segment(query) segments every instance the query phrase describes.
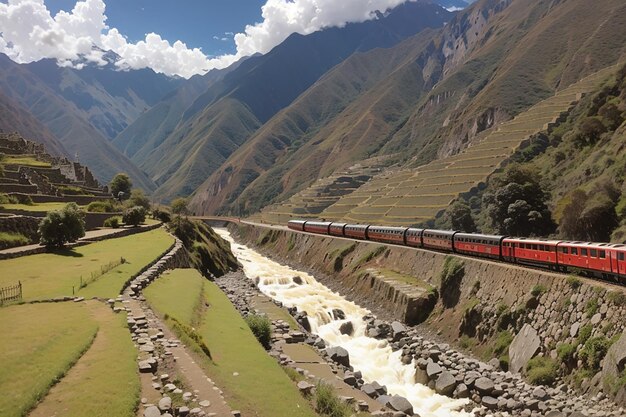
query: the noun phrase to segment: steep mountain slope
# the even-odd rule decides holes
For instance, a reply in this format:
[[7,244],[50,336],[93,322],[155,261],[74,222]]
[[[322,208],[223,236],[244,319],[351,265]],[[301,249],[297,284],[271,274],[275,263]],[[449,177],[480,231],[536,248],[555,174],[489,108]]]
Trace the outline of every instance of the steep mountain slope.
[[[143,160],[135,159],[159,186],[156,195],[163,198],[170,198],[181,193],[181,188],[171,186],[182,183],[182,178],[194,181],[188,186],[195,188],[215,170],[230,154],[215,155],[207,164],[192,162],[199,154],[211,156],[209,152],[197,153],[199,148],[209,149],[213,146],[225,150],[221,135],[213,136],[209,132],[227,132],[241,144],[260,126],[289,104],[330,69],[344,60],[355,52],[371,50],[378,47],[390,47],[427,27],[441,27],[451,14],[438,5],[410,2],[395,9],[386,15],[374,20],[356,24],[349,24],[342,28],[331,28],[305,36],[295,34],[264,56],[250,58],[238,68],[213,85],[189,107],[175,131],[157,148]],[[231,110],[234,101],[238,102],[238,111],[246,113],[245,119],[258,124],[249,131],[239,129],[240,125],[232,126],[228,124],[201,125],[207,121],[214,123],[227,123],[233,118],[217,116]],[[189,175],[161,168],[164,158],[168,158],[174,169],[184,162],[194,165]]]
[[7,133],[17,132],[22,136],[30,140],[44,144],[48,153],[55,156],[62,156],[71,157],[60,142],[48,128],[46,127],[17,102],[4,94],[0,90],[0,131]]
[[150,69],[145,69],[129,71],[117,71],[112,62],[102,67],[87,66],[80,70],[59,67],[54,60],[45,59],[40,61],[27,64],[26,68],[41,79],[48,87],[66,100],[74,104],[83,118],[87,120],[106,138],[112,139],[145,111],[154,105],[164,96],[173,90],[184,81],[179,78],[173,78],[157,73]]
[[[315,102],[309,106],[314,122],[301,132],[290,131],[288,137],[277,129],[276,134],[288,139],[279,144],[271,131],[262,138],[259,134],[235,154],[198,189],[191,204],[197,212],[254,212],[266,204],[283,199],[342,165],[377,155],[393,156],[390,161],[404,164],[408,167],[421,165],[437,157],[457,153],[469,144],[483,131],[505,120],[588,74],[616,62],[624,52],[626,33],[622,28],[626,25],[626,5],[619,0],[606,1],[599,4],[578,0],[543,2],[528,0],[507,1],[481,0],[458,14],[451,22],[432,36],[430,42],[420,50],[413,51],[413,59],[393,68],[381,79],[337,109],[332,116],[317,117]],[[377,50],[364,54],[362,68],[378,63]],[[260,132],[272,125],[283,126],[279,119],[290,112],[299,100],[268,123]],[[416,87],[425,81],[423,88],[429,93],[415,98]],[[237,172],[244,169],[253,181],[246,181]],[[329,72],[318,84],[335,81]],[[263,166],[254,163],[257,159],[263,161]],[[338,87],[329,85],[329,91]]]
[[0,54],[0,89],[5,94],[25,108],[51,131],[61,142],[66,150],[72,155],[78,154],[81,162],[90,167],[99,180],[106,184],[117,172],[125,172],[129,174],[135,185],[149,191],[154,189],[154,185],[151,180],[113,146],[85,119],[81,115],[74,104],[63,99],[24,66],[16,64],[5,55]]

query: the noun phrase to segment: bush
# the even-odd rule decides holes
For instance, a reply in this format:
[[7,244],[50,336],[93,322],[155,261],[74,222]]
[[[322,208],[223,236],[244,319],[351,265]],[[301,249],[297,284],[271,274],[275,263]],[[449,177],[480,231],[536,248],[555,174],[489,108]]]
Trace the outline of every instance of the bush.
[[596,314],[599,308],[598,298],[593,298],[588,301],[585,309],[587,317],[590,318],[595,314]]
[[568,343],[563,343],[557,347],[557,354],[560,361],[564,363],[568,363],[572,361],[576,350],[575,346],[572,345]]
[[75,203],[68,203],[62,210],[49,212],[39,225],[39,233],[41,237],[40,242],[44,245],[50,247],[63,247],[66,243],[73,242],[85,235],[85,228],[84,215]]
[[578,289],[582,284],[581,280],[577,277],[573,276],[568,276],[567,281],[568,285],[573,289]]
[[114,206],[111,201],[95,201],[88,204],[87,208],[87,212],[105,213],[109,213],[114,212],[116,208]]
[[168,211],[157,208],[153,209],[152,214],[153,219],[156,219],[164,223],[169,223],[171,220],[171,215]]
[[16,204],[20,204],[32,206],[34,203],[29,195],[23,194],[16,194],[8,198],[12,199],[12,201],[16,201]]
[[15,197],[2,193],[0,193],[0,204],[17,204],[19,203],[17,199]]
[[579,357],[583,363],[584,367],[593,371],[598,371],[600,367],[600,363],[607,353],[611,343],[607,338],[603,336],[594,337],[587,340],[583,348],[579,353]]
[[118,173],[112,180],[109,187],[111,193],[113,197],[121,200],[128,199],[130,196],[132,185],[132,183],[128,175],[124,173]]
[[346,417],[352,414],[352,412],[347,405],[342,403],[336,394],[334,388],[329,384],[322,382],[318,382],[315,393],[315,407],[317,412],[323,416],[334,417]]
[[128,202],[130,207],[138,206],[143,207],[147,211],[149,211],[151,206],[150,201],[141,189],[133,189],[131,192],[130,198]]
[[18,246],[26,245],[30,243],[30,239],[23,235],[18,233],[0,232],[0,249],[5,249]]
[[620,291],[609,291],[607,295],[608,300],[613,303],[617,306],[622,306],[626,304],[626,294]]
[[578,344],[585,344],[587,341],[591,336],[592,330],[592,326],[589,324],[580,328],[579,333],[577,340],[578,340]]
[[103,224],[104,227],[113,228],[119,228],[122,221],[122,218],[118,216],[114,216],[106,219]]
[[271,322],[267,317],[260,315],[254,314],[246,316],[245,320],[248,325],[257,339],[263,346],[266,350],[270,348],[271,334]]
[[544,285],[538,284],[539,285],[535,285],[531,290],[531,295],[535,297],[537,297],[547,291],[547,289]]
[[135,206],[125,210],[123,214],[123,219],[124,223],[128,225],[137,226],[145,221],[145,209],[139,206]]
[[172,213],[179,215],[187,214],[188,209],[187,204],[188,206],[188,202],[187,199],[183,198],[178,198],[174,200],[173,200],[171,204],[171,207]]
[[513,335],[508,331],[501,331],[498,335],[493,348],[493,352],[496,356],[500,356],[507,353],[509,347],[513,340]]
[[536,385],[552,385],[556,380],[558,369],[558,365],[553,359],[542,357],[536,357],[529,361],[526,367],[527,376],[530,383]]

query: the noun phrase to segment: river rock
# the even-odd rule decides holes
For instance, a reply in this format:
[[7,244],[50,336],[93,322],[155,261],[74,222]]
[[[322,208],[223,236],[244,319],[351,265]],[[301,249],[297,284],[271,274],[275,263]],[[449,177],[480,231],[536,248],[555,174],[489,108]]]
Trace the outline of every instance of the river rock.
[[172,406],[172,402],[171,398],[166,396],[166,397],[161,398],[158,403],[158,408],[162,411],[168,411],[170,410]]
[[436,381],[435,388],[436,392],[442,395],[449,396],[453,393],[456,387],[457,382],[454,376],[448,371],[443,371],[439,376]]
[[339,329],[339,330],[341,334],[351,336],[354,332],[354,327],[352,322],[351,321],[347,321],[347,322],[342,323]]
[[465,384],[461,383],[456,388],[453,393],[453,397],[456,398],[465,398],[469,397],[469,390],[467,386]]
[[293,282],[298,285],[302,285],[303,283],[303,281],[301,277],[299,276],[294,276],[292,279]]
[[509,353],[510,361],[509,370],[514,373],[518,373],[525,367],[529,360],[535,356],[539,350],[541,343],[541,341],[536,330],[528,324],[525,324],[513,340],[509,348]]
[[146,417],[160,417],[161,415],[161,413],[158,407],[154,406],[148,406],[144,411],[143,416]]
[[405,326],[401,323],[397,321],[391,322],[391,326],[393,341],[397,341],[403,337],[407,336],[406,335],[407,330]]
[[413,415],[413,408],[409,401],[405,398],[397,395],[392,396],[386,404],[386,405],[392,409],[396,411],[400,411],[408,415]]
[[494,390],[495,385],[493,381],[491,379],[484,377],[482,377],[477,379],[474,383],[474,387],[475,387],[477,391],[483,395],[487,395],[492,393]]
[[436,375],[438,375],[443,371],[440,365],[434,362],[430,361],[429,361],[426,368],[426,372],[429,379],[433,379]]
[[325,349],[330,358],[335,362],[344,366],[350,367],[349,354],[345,348],[341,347],[333,347]]
[[498,404],[498,400],[497,399],[490,396],[483,396],[481,400],[482,405],[484,405],[487,409],[492,410],[496,409]]
[[357,379],[354,374],[353,374],[350,372],[346,372],[344,376],[343,381],[347,384],[352,386],[356,386],[357,384]]
[[315,386],[306,381],[299,381],[297,385],[298,389],[304,394],[310,394],[312,390],[314,387]]
[[332,315],[335,320],[344,320],[346,317],[344,312],[340,309],[333,309],[332,311]]

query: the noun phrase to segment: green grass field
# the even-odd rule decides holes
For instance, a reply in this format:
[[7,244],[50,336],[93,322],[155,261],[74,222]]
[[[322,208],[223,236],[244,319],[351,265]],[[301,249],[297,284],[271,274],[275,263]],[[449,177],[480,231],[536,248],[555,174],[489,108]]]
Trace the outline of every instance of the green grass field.
[[45,212],[63,209],[67,203],[61,202],[49,202],[45,203],[37,203],[32,205],[20,204],[4,204],[0,205],[3,209],[20,210],[35,212]]
[[86,307],[99,324],[99,331],[91,347],[59,383],[51,389],[49,393],[29,416],[36,417],[62,416],[67,417],[106,417],[110,416],[123,417],[133,417],[139,400],[140,384],[136,361],[137,352],[125,326],[125,315],[114,314],[107,306],[98,302],[88,302]]
[[[143,293],[150,302],[162,314],[166,313],[183,323],[190,324],[194,321],[194,308],[200,298],[201,293],[205,280],[198,273],[195,269],[175,269],[177,270],[165,272],[161,278],[157,280],[145,289]],[[171,294],[176,294],[175,298]]]
[[2,362],[0,369],[0,416],[9,417],[25,415],[46,393],[56,380],[62,376],[90,345],[98,329],[98,324],[90,314],[85,305],[72,303],[61,303],[57,304],[39,304],[12,306],[0,309],[0,330],[3,336],[0,340],[0,355]]
[[[34,255],[0,261],[0,287],[15,285],[18,280],[22,282],[24,300],[48,299],[61,296],[72,296],[72,286],[77,296],[90,297],[96,296],[110,298],[117,296],[125,281],[155,259],[173,243],[174,239],[161,228],[152,231],[140,233],[125,237],[110,239],[60,252]],[[84,288],[80,289],[80,276],[86,281],[92,272],[99,271],[101,266],[120,259],[123,256],[127,262],[115,268]]]
[[18,155],[12,156],[14,155],[5,155],[2,161],[3,164],[12,165],[18,165],[36,167],[44,167],[48,168],[52,165],[47,162],[37,160],[34,156]]
[[[293,416],[316,416],[308,402],[301,397],[296,387],[274,359],[269,356],[257,341],[245,322],[227,298],[214,283],[204,280],[204,295],[209,306],[202,314],[202,324],[196,328],[211,351],[213,362],[207,358],[202,362],[208,374],[224,392],[227,401],[231,407],[241,410],[243,415],[253,415],[258,417]],[[166,282],[156,287],[155,291],[145,291],[146,297],[152,306],[162,314],[167,314],[179,320],[190,313],[186,304],[191,304],[185,295],[193,294],[194,288],[198,289],[200,284],[193,282],[203,280],[199,273],[186,270],[175,270],[162,278]],[[239,375],[233,376],[236,371]]]

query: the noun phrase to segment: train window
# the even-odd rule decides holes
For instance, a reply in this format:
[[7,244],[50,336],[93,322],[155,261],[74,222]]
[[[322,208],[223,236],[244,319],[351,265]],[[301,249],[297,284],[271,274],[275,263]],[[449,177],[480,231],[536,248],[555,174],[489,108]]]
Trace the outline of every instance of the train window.
[[578,255],[578,249],[576,248],[571,248],[571,254],[574,255]]
[[618,260],[623,261],[625,260],[625,254],[623,252],[619,252],[621,253],[618,253]]
[[586,248],[582,248],[584,249],[581,249],[581,256],[588,256],[588,252]]
[[606,258],[606,254],[605,250],[600,250],[599,252],[599,256],[601,259],[605,259]]
[[597,257],[597,250],[595,249],[590,249],[590,256],[593,257]]
[[564,248],[561,248],[563,253],[566,254],[568,254],[569,251],[567,247],[562,247]]
[[536,244],[532,244],[532,249],[534,250],[538,250],[538,245]]
[[541,251],[545,251],[545,246],[543,245],[538,245],[538,250]]

